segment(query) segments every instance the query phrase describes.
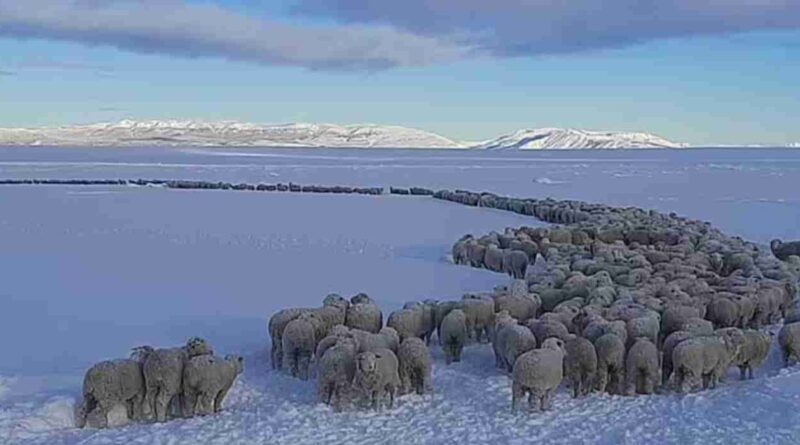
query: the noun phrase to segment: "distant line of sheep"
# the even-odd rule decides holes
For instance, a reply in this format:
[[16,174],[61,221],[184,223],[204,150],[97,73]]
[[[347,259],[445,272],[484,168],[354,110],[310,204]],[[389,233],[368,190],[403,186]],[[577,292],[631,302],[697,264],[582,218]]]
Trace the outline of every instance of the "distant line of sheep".
[[224,400],[235,379],[243,370],[244,361],[240,356],[230,355],[223,358],[214,356],[212,347],[203,339],[191,338],[185,346],[165,349],[155,349],[149,346],[135,348],[131,358],[105,361],[92,366],[85,375],[81,402],[76,407],[76,426],[81,427],[105,428],[125,425],[130,421],[154,421],[163,422],[172,417],[192,417],[196,415],[210,415],[220,411]]

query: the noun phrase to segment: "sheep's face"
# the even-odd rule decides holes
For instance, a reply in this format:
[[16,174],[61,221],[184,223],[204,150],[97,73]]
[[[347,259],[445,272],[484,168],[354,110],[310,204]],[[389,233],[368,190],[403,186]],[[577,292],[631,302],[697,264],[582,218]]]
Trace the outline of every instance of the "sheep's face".
[[238,355],[232,354],[225,357],[226,360],[234,365],[237,375],[242,373],[244,368],[244,358]]
[[349,302],[338,294],[332,293],[325,297],[323,301],[323,306],[333,306],[343,308],[349,307]]
[[563,340],[555,337],[550,337],[543,342],[542,349],[550,349],[559,351],[564,352],[565,348],[565,344]]
[[371,299],[367,294],[363,293],[359,293],[351,298],[351,304],[365,304],[372,303]]
[[778,239],[774,239],[770,242],[770,246],[772,250],[774,250],[780,248],[782,241]]
[[198,337],[193,337],[188,340],[185,349],[189,357],[193,357],[203,355],[213,355],[213,349],[210,344],[203,339]]
[[363,373],[367,374],[375,372],[377,368],[377,355],[371,352],[366,352],[361,354],[357,358],[357,366],[359,370]]

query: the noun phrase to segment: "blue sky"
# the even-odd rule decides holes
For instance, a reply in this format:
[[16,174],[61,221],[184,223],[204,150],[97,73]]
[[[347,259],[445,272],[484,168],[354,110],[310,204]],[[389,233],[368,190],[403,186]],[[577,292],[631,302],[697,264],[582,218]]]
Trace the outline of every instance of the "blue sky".
[[635,11],[633,0],[605,1],[596,0],[554,1],[407,0],[400,11],[397,3],[356,0],[231,1],[193,2],[182,0],[0,0],[0,126],[35,126],[116,120],[162,118],[228,119],[261,122],[308,121],[312,122],[397,124],[421,128],[462,140],[480,140],[521,128],[550,126],[650,131],[672,139],[701,144],[783,143],[800,141],[800,2],[731,0],[720,11],[717,2],[662,0],[656,10]]

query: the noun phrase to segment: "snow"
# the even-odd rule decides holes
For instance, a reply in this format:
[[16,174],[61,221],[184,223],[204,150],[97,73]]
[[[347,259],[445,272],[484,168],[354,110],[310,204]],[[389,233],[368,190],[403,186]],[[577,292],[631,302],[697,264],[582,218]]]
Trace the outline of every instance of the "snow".
[[589,131],[585,130],[554,128],[542,128],[540,129],[525,129],[478,144],[475,148],[479,148],[491,150],[504,149],[573,149],[578,148],[601,149],[610,149],[631,148],[642,149],[685,148],[686,144],[673,142],[652,134],[640,132]]
[[[446,258],[452,242],[466,232],[481,233],[536,222],[530,218],[489,209],[471,208],[421,197],[320,195],[219,191],[190,191],[135,187],[3,186],[0,190],[0,345],[0,443],[15,445],[46,444],[168,443],[172,444],[441,443],[732,443],[791,444],[800,440],[800,366],[782,370],[775,349],[754,381],[739,382],[734,372],[719,389],[684,396],[616,397],[597,395],[573,401],[562,388],[555,399],[553,411],[541,414],[511,413],[509,378],[495,370],[490,346],[469,345],[462,363],[445,367],[440,348],[434,348],[434,396],[401,398],[396,409],[381,414],[359,411],[336,414],[316,402],[313,383],[295,380],[268,370],[266,318],[278,308],[317,304],[327,292],[369,293],[387,313],[411,299],[456,298],[466,291],[486,290],[507,280],[503,275],[452,265]],[[755,150],[480,152],[249,149],[241,152],[215,149],[129,148],[111,150],[45,148],[0,148],[0,178],[162,178],[339,185],[461,188],[524,196],[570,198],[671,211],[711,221],[729,232],[763,243],[774,237],[800,239],[800,205],[795,192],[800,176],[800,153],[789,150]],[[194,334],[208,338],[220,354],[236,352],[246,356],[246,369],[219,416],[99,431],[74,429],[71,417],[85,369],[98,360],[126,356],[131,347],[143,344],[178,345]]]

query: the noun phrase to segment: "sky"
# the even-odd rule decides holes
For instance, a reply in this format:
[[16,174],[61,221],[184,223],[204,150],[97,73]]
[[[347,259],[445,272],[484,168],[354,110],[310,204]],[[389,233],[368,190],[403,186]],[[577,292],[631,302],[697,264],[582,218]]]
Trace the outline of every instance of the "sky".
[[402,125],[432,131],[457,140],[480,141],[522,128],[555,127],[652,132],[673,140],[697,144],[785,144],[800,140],[800,0],[400,0],[0,0],[0,127],[45,126],[136,119],[236,120],[268,123],[293,122],[368,123]]

